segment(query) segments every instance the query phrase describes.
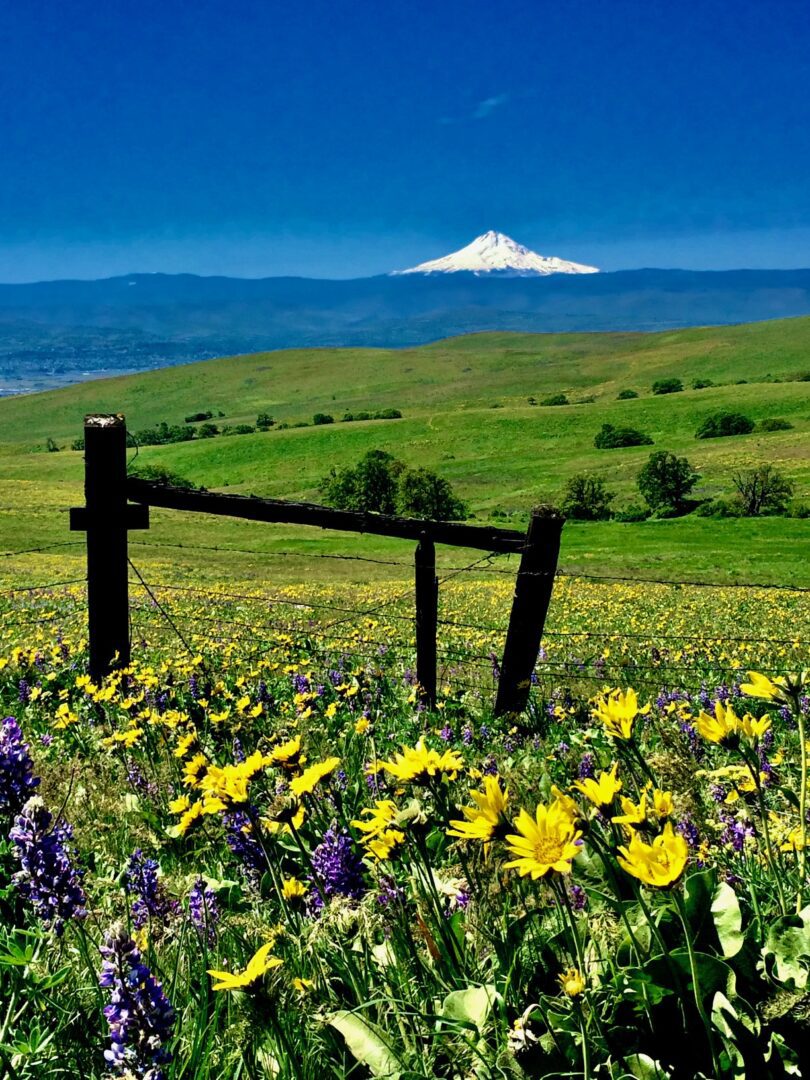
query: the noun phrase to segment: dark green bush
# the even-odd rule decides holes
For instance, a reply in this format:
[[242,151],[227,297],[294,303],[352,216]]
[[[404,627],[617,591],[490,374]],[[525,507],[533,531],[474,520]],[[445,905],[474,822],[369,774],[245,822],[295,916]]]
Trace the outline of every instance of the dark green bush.
[[424,468],[404,471],[399,478],[398,508],[401,513],[418,518],[449,521],[462,519],[466,516],[467,510],[463,502],[455,496],[449,483],[446,479]]
[[638,392],[632,389],[628,388],[620,391],[617,396],[617,400],[626,400],[635,399],[639,397]]
[[398,512],[416,517],[444,520],[457,520],[466,516],[466,507],[454,494],[450,485],[445,479],[424,468],[410,470],[401,462],[388,453],[380,450],[371,450],[353,467],[333,470],[321,481],[320,492],[326,503],[339,509],[349,509],[391,514]]
[[567,396],[563,393],[558,393],[541,400],[540,404],[544,406],[555,406],[568,405],[569,403]]
[[653,441],[651,437],[635,429],[629,428],[618,428],[610,424],[604,424],[594,439],[594,446],[599,449],[611,449],[642,445],[651,445]]
[[567,481],[562,500],[561,508],[566,517],[575,520],[586,520],[591,521],[608,519],[611,513],[610,505],[615,493],[608,491],[602,479],[584,474],[576,474]]
[[692,380],[691,385],[692,389],[697,390],[711,387],[714,385],[712,380],[696,378]]
[[718,412],[705,418],[699,426],[694,437],[704,439],[748,434],[754,430],[755,424],[749,417],[733,412]]
[[756,431],[767,432],[790,430],[795,426],[788,421],[780,418],[765,418],[758,423],[756,427]]
[[217,425],[213,423],[207,422],[201,424],[197,431],[197,439],[211,438],[219,434],[219,429]]
[[640,504],[630,504],[616,510],[613,515],[614,520],[618,522],[630,523],[641,522],[647,520],[651,516],[651,512],[649,508]]
[[275,425],[275,420],[271,415],[265,412],[263,412],[257,415],[256,425],[257,431],[267,431]]
[[330,424],[334,423],[334,417],[329,414],[317,412],[319,413],[314,414],[312,423],[317,426],[322,425]]
[[373,418],[380,420],[398,419],[403,417],[401,411],[395,408],[386,408],[375,413]]
[[166,422],[162,422],[155,427],[140,430],[133,435],[136,445],[144,446],[149,445],[162,445],[193,440],[196,433],[195,428],[189,425],[175,425],[169,426]]
[[129,475],[158,484],[167,485],[195,490],[202,489],[184,476],[161,465],[147,464],[140,464],[136,462],[129,470]]
[[202,421],[206,421],[212,419],[214,415],[212,411],[206,411],[194,413],[184,418],[186,424]]
[[81,436],[72,441],[71,445],[71,449],[75,451],[83,451],[85,448],[85,441],[83,436]]
[[733,500],[717,498],[699,504],[695,511],[696,515],[701,517],[722,518],[726,518],[739,517],[743,516],[741,505],[738,500]]
[[652,393],[655,395],[662,395],[671,393],[680,392],[684,389],[682,380],[678,378],[666,378],[655,381],[652,385]]

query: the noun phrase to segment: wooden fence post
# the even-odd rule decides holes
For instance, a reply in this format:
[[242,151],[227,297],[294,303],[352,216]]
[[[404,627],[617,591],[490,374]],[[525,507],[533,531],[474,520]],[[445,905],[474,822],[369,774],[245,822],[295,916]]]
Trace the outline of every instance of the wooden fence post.
[[126,425],[123,415],[88,415],[84,425],[85,459],[85,507],[70,509],[70,528],[75,531],[86,531],[89,649],[89,672],[94,681],[102,679],[116,666],[126,666],[130,660],[127,529],[148,527],[148,507],[127,506],[126,489]]
[[527,704],[533,671],[536,663],[558,562],[563,517],[554,507],[537,507],[532,512],[517,576],[496,699],[495,715],[521,712]]
[[436,576],[435,544],[424,534],[415,550],[415,576],[417,679],[421,688],[423,701],[430,708],[435,708],[437,689],[437,631],[438,609],[438,580]]

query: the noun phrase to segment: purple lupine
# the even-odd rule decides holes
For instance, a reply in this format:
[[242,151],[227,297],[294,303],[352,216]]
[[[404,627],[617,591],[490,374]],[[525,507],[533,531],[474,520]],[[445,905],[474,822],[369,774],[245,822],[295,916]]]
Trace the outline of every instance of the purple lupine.
[[310,898],[310,906],[313,911],[319,911],[327,900],[334,896],[340,896],[358,900],[365,894],[366,887],[363,877],[363,867],[362,860],[347,832],[340,830],[334,825],[325,832],[322,842],[312,852],[311,861],[313,872],[311,879],[314,885]]
[[591,779],[595,777],[595,760],[594,756],[590,751],[586,751],[582,756],[578,768],[578,779]]
[[443,728],[439,731],[439,738],[444,742],[448,742],[448,743],[453,741],[453,731],[449,724],[445,724]]
[[140,929],[151,919],[162,921],[177,913],[178,903],[167,896],[158,875],[159,867],[155,859],[145,858],[141,849],[136,849],[130,858],[124,877],[125,889],[128,895],[134,895],[131,907],[132,920],[136,929]]
[[19,860],[21,868],[12,879],[22,896],[31,903],[42,922],[61,936],[68,919],[82,919],[86,916],[85,897],[81,884],[83,871],[73,865],[69,843],[72,837],[72,829],[65,823],[53,824],[52,816],[39,796],[34,796],[27,801],[9,834],[14,846],[14,855]]
[[161,986],[144,963],[134,943],[119,924],[111,928],[100,951],[104,959],[99,977],[99,986],[110,991],[110,1002],[103,1010],[108,1024],[111,1046],[103,1055],[114,1075],[136,1077],[140,1080],[165,1080],[163,1066],[173,1059],[165,1045],[171,1037],[175,1019],[174,1010]]
[[143,794],[149,798],[155,798],[159,792],[159,786],[153,781],[149,781],[144,775],[138,764],[133,759],[129,758],[125,761],[127,769],[127,780],[134,790]]
[[30,756],[28,744],[23,741],[22,732],[15,718],[9,716],[4,719],[0,728],[0,815],[11,817],[19,812],[40,782],[33,774],[33,763]]
[[18,699],[21,704],[27,704],[30,700],[30,685],[26,679],[23,678],[19,680],[18,687]]
[[577,884],[570,885],[569,893],[570,901],[574,911],[581,911],[587,906],[587,894],[584,888]]
[[191,920],[202,940],[207,940],[208,945],[212,947],[216,944],[217,936],[216,928],[220,918],[220,913],[214,891],[200,876],[194,883],[189,893],[188,900]]
[[498,775],[498,767],[496,759],[493,755],[489,755],[482,764],[481,771],[483,775]]
[[405,890],[397,884],[394,878],[383,874],[379,879],[376,899],[378,904],[382,907],[386,908],[396,904],[399,905],[403,904],[406,898]]
[[[242,862],[242,870],[250,883],[258,887],[261,877],[268,869],[267,858],[263,849],[254,836],[251,818],[243,809],[225,814],[223,818],[226,829],[226,840],[232,852]],[[255,808],[251,811],[255,814]]]
[[692,820],[687,817],[683,819],[676,824],[676,831],[681,834],[685,838],[690,849],[698,847],[700,841],[698,828]]

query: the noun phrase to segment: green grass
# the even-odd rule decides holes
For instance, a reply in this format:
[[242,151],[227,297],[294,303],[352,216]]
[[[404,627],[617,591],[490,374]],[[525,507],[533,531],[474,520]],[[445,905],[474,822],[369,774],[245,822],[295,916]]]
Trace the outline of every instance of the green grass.
[[[85,412],[124,412],[131,431],[164,420],[175,424],[197,410],[223,411],[222,423],[253,422],[260,411],[270,411],[280,423],[308,420],[319,410],[340,418],[344,412],[397,407],[405,414],[403,420],[344,423],[141,449],[140,461],[162,464],[207,487],[279,497],[317,499],[317,483],[330,466],[352,463],[371,447],[389,450],[411,465],[425,465],[445,475],[482,524],[499,511],[522,528],[532,503],[558,500],[567,478],[580,470],[603,476],[620,504],[639,501],[634,479],[653,448],[686,454],[700,472],[699,497],[730,495],[733,469],[770,460],[794,481],[799,498],[810,493],[810,383],[795,380],[810,367],[810,318],[731,327],[694,329],[656,334],[477,334],[408,350],[332,349],[295,350],[224,359],[83,384],[51,392],[0,401],[0,543],[8,550],[66,538],[66,507],[81,501],[82,455],[77,452],[44,453],[47,436],[66,447],[80,432]],[[562,565],[631,575],[810,584],[806,522],[785,519],[716,521],[691,517],[676,521],[565,527]],[[148,541],[322,553],[348,551],[409,560],[408,544],[156,512]],[[202,552],[178,554],[177,565],[212,576],[247,578],[266,573],[287,581],[305,578],[317,564],[295,559],[267,561]],[[732,408],[757,419],[781,417],[793,423],[793,430],[705,441],[695,441],[694,432],[706,414]],[[593,436],[604,422],[639,428],[652,436],[655,446],[601,452],[593,448]],[[717,387],[657,397],[649,391],[656,378],[712,378]],[[594,395],[594,403],[554,407],[530,406],[526,401],[560,391],[573,400]],[[348,568],[320,561],[317,574],[347,577]],[[391,576],[398,568],[365,567],[364,576]],[[636,400],[616,401],[617,393],[628,386],[640,392]]]

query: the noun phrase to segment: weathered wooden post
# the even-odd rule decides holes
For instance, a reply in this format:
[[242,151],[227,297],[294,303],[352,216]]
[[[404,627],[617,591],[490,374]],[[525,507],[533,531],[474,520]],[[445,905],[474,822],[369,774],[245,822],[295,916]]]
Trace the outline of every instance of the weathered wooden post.
[[86,531],[89,647],[89,670],[93,679],[98,680],[108,675],[114,666],[126,666],[130,659],[127,532],[129,528],[148,528],[148,506],[127,506],[126,487],[126,426],[124,416],[116,415],[86,415],[84,426],[85,458],[85,506],[70,510],[70,528],[74,531]]
[[495,709],[496,715],[521,712],[527,704],[533,671],[536,663],[545,621],[551,597],[558,560],[562,527],[565,519],[554,507],[536,507],[532,512],[517,576],[496,699]]
[[421,688],[423,701],[430,708],[435,707],[437,690],[437,632],[438,610],[438,580],[436,576],[435,544],[424,533],[415,550],[415,576],[417,679]]

